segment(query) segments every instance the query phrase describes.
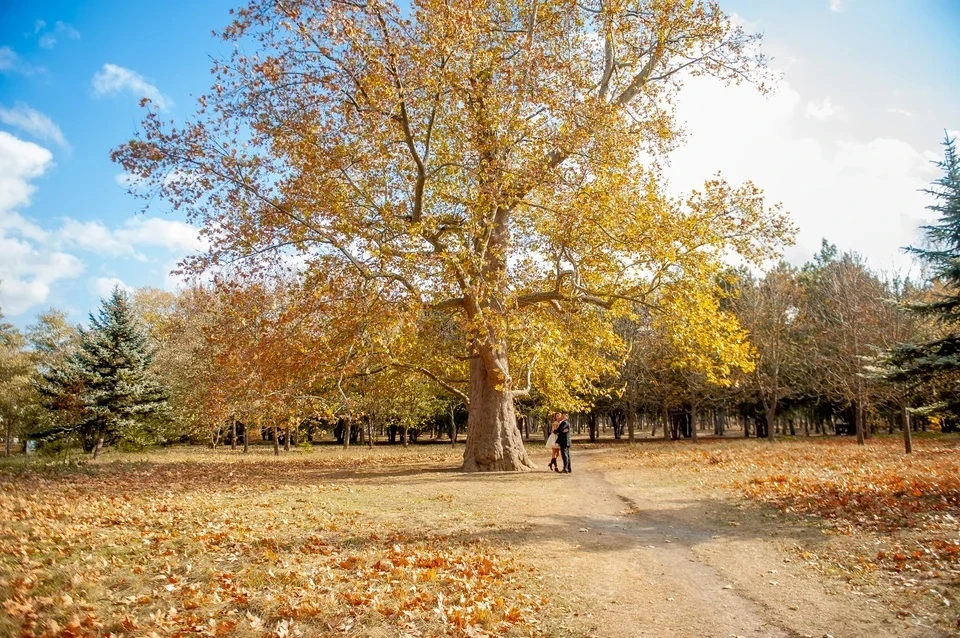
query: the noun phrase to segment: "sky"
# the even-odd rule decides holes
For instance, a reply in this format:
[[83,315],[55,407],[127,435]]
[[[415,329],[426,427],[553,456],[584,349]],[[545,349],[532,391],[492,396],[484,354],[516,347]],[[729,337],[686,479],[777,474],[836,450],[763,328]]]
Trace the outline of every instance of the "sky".
[[[669,174],[672,190],[690,190],[719,171],[731,182],[753,181],[790,213],[800,233],[785,257],[798,265],[812,258],[824,237],[843,250],[858,250],[873,268],[903,275],[917,270],[899,248],[922,241],[916,227],[932,219],[922,189],[939,175],[930,161],[941,157],[944,131],[960,131],[960,0],[721,0],[721,6],[752,31],[764,33],[763,47],[778,78],[774,92],[762,96],[750,85],[728,87],[707,78],[690,80],[680,96],[678,114],[686,129],[686,143],[672,155]],[[226,25],[237,0],[171,0],[160,4],[123,0],[0,0],[0,310],[14,325],[26,326],[48,307],[64,308],[72,321],[83,321],[114,286],[174,288],[180,280],[170,272],[181,258],[204,248],[195,230],[161,201],[146,203],[127,194],[121,169],[110,160],[110,150],[132,137],[143,114],[138,101],[149,96],[164,117],[181,121],[195,112],[195,97],[210,88],[210,58],[225,55],[227,46],[210,33]]]

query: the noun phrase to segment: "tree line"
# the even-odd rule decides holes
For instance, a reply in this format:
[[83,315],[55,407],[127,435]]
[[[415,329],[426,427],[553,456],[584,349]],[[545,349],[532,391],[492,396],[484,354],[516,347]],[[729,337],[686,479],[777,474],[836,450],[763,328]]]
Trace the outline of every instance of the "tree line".
[[[220,278],[173,292],[147,288],[128,293],[116,288],[86,327],[70,325],[62,311],[49,310],[24,332],[0,323],[1,412],[9,455],[14,441],[72,442],[97,455],[106,443],[138,448],[155,443],[187,442],[248,447],[252,437],[272,442],[276,452],[325,430],[343,444],[374,442],[377,437],[407,443],[422,430],[455,441],[466,422],[464,394],[451,379],[435,378],[418,363],[397,363],[396,353],[387,351],[400,330],[416,330],[409,343],[439,351],[463,338],[456,325],[438,312],[430,322],[398,328],[394,318],[362,310],[377,303],[364,288],[332,287],[284,271],[254,280],[248,277]],[[873,271],[855,252],[842,252],[825,240],[813,260],[799,268],[782,261],[760,275],[744,267],[719,271],[709,302],[718,321],[695,325],[641,307],[612,321],[612,333],[583,330],[579,337],[613,336],[597,345],[556,343],[571,350],[567,359],[592,370],[569,378],[546,362],[527,369],[528,394],[516,400],[525,438],[538,431],[536,424],[559,404],[572,405],[578,414],[574,424],[595,439],[608,422],[615,438],[633,440],[640,429],[665,438],[695,437],[705,429],[721,436],[735,428],[745,436],[849,434],[862,443],[874,433],[902,431],[908,452],[912,430],[956,431],[960,425],[956,388],[958,361],[956,326],[960,285],[960,168],[954,140],[947,139],[941,177],[930,188],[938,221],[925,229],[931,242],[925,247],[910,249],[929,267],[927,280],[915,281]],[[604,318],[594,309],[569,318],[588,326]],[[544,342],[550,335],[528,335]]]

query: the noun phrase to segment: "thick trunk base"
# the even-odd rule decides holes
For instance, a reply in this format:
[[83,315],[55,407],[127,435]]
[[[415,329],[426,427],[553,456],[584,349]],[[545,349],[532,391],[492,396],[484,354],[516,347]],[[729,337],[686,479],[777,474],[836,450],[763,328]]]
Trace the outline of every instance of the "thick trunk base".
[[471,362],[470,401],[467,430],[467,438],[462,469],[466,472],[521,471],[533,470],[533,465],[526,453],[521,434],[518,428],[514,408],[513,399],[508,390],[498,389],[486,373],[481,357],[475,357]]

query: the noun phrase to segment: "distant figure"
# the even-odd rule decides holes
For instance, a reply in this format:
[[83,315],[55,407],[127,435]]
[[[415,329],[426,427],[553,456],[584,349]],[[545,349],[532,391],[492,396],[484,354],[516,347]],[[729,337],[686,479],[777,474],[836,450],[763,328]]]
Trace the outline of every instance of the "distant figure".
[[558,412],[554,416],[554,423],[553,432],[557,437],[556,442],[559,447],[563,462],[563,468],[562,473],[571,473],[570,445],[571,441],[570,436],[570,430],[566,415]]
[[551,430],[545,445],[547,449],[551,450],[551,459],[548,465],[548,467],[559,473],[560,471],[557,464],[557,460],[560,454],[560,447],[557,441],[557,434],[553,431],[553,427],[557,424],[555,420],[551,424]]

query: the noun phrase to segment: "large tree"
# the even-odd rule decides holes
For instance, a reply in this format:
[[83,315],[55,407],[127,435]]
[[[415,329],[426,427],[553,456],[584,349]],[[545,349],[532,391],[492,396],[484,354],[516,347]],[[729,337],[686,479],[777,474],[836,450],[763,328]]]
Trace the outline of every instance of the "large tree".
[[[381,332],[376,348],[385,363],[420,372],[462,397],[470,406],[464,470],[507,470],[531,467],[515,424],[513,398],[529,389],[514,381],[515,368],[529,380],[556,369],[577,370],[575,359],[535,347],[515,348],[519,335],[548,334],[548,340],[591,346],[616,339],[609,319],[660,299],[658,311],[675,313],[678,333],[717,321],[715,309],[699,302],[711,296],[723,254],[738,253],[749,260],[768,258],[791,228],[779,208],[768,209],[753,184],[732,187],[717,177],[684,199],[666,197],[658,165],[679,139],[672,109],[683,79],[705,73],[728,81],[757,80],[762,89],[763,60],[755,37],[744,33],[715,3],[698,0],[630,0],[623,2],[532,0],[415,1],[407,7],[386,0],[253,0],[222,33],[237,53],[214,66],[215,83],[193,120],[180,126],[165,123],[151,110],[138,137],[113,154],[138,181],[142,193],[167,198],[201,224],[212,248],[193,265],[252,269],[286,263],[299,270],[352,271],[376,291],[376,317],[392,317],[403,330]],[[456,346],[440,353],[430,337],[416,345],[417,325],[454,325]],[[604,321],[575,320],[585,304],[601,309]],[[591,333],[569,333],[568,325],[591,324]]]

